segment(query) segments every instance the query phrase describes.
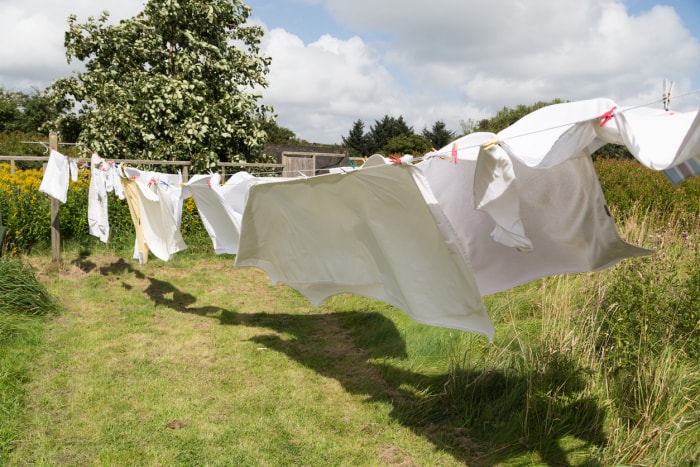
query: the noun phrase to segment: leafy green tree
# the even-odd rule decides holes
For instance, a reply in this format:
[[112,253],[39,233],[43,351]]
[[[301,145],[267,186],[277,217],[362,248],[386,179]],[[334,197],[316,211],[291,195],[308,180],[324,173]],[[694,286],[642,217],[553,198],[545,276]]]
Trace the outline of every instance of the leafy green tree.
[[394,137],[383,147],[381,152],[386,155],[402,155],[406,154],[419,155],[423,155],[431,150],[432,146],[429,140],[423,136],[415,134],[411,135],[402,134]]
[[84,62],[85,70],[71,77],[59,79],[52,84],[54,99],[67,99],[81,109],[84,120],[80,140],[94,150],[110,158],[139,158],[151,160],[191,160],[196,172],[212,166],[218,161],[251,161],[266,139],[262,125],[272,108],[258,104],[260,94],[255,90],[267,86],[266,76],[271,59],[261,54],[259,45],[263,34],[262,27],[245,25],[252,10],[240,0],[148,0],[141,13],[116,25],[107,25],[108,12],[104,12],[97,20],[91,16],[85,24],[78,24],[75,14],[68,17],[69,28],[65,35],[66,56],[69,62],[74,59]]
[[559,99],[555,99],[549,102],[540,101],[528,106],[522,104],[513,109],[506,107],[499,111],[495,116],[490,119],[483,119],[477,122],[470,120],[460,122],[465,135],[472,132],[486,132],[497,133],[511,125],[526,115],[545,106],[562,103],[563,101]]
[[300,144],[301,141],[292,130],[278,125],[276,121],[271,119],[266,119],[261,122],[261,129],[266,133],[265,142],[267,144]]
[[376,120],[374,125],[369,128],[368,139],[370,144],[369,148],[369,154],[380,152],[392,138],[403,135],[408,136],[413,135],[413,128],[408,126],[401,115],[397,118],[386,115],[380,120]]
[[431,130],[423,129],[422,134],[431,144],[433,148],[440,149],[448,144],[456,138],[455,132],[448,130],[445,123],[442,121],[436,121],[432,126]]
[[42,91],[36,90],[31,94],[17,91],[6,91],[0,87],[0,132],[18,132],[28,135],[36,135],[43,132],[46,123],[63,116],[66,123],[58,128],[63,141],[74,141],[80,130],[80,122],[75,114],[69,114],[69,104],[64,100],[52,100],[47,90]]
[[343,146],[347,149],[351,157],[363,157],[371,155],[370,143],[368,135],[364,132],[364,122],[358,118],[354,123],[347,137],[342,137]]
[[0,132],[5,132],[16,131],[16,123],[19,118],[19,111],[17,99],[15,93],[10,92],[0,88]]

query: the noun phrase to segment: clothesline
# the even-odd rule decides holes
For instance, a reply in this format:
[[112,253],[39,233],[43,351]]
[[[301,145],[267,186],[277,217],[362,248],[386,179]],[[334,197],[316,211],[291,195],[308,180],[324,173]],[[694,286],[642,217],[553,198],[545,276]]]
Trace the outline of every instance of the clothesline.
[[[498,138],[498,141],[506,141],[549,131],[574,125],[583,121],[581,120],[577,120],[546,127],[522,133],[509,136],[505,138]],[[416,163],[425,158],[446,156],[450,154],[452,148],[443,148],[443,151],[436,151],[428,153],[421,157],[416,158]],[[623,111],[627,111],[665,102],[668,99],[663,97],[661,98],[647,103],[624,107],[619,110]],[[675,99],[684,98],[694,94],[700,93],[700,89],[695,89],[673,97]],[[458,148],[458,151],[465,151],[476,148],[482,145],[472,145]],[[595,116],[588,120],[592,120],[596,118]]]
[[[183,199],[191,195],[217,254],[236,253],[235,266],[254,266],[266,271],[272,283],[285,283],[302,292],[315,306],[333,294],[355,293],[396,305],[414,319],[427,324],[476,332],[492,338],[494,330],[481,298],[541,277],[555,274],[602,270],[628,257],[650,254],[648,250],[627,243],[618,236],[588,151],[618,137],[623,139],[634,156],[650,169],[663,170],[692,165],[700,155],[700,119],[698,112],[674,113],[672,118],[656,119],[664,110],[634,108],[614,114],[616,121],[601,131],[589,122],[615,104],[607,98],[545,106],[498,133],[504,139],[527,134],[507,145],[489,144],[494,134],[474,133],[461,137],[435,153],[456,153],[449,163],[430,156],[415,165],[410,155],[394,160],[374,155],[356,170],[308,178],[255,177],[246,172],[238,172],[222,185],[219,173],[196,175],[185,183],[171,175],[135,170],[110,182],[110,172],[96,173],[97,161],[91,163],[90,233],[106,241],[108,234],[106,192],[123,186],[137,233],[134,257],[145,262],[149,251],[164,261],[185,247],[179,230]],[[51,172],[51,161],[60,168],[61,190],[67,189],[70,159],[52,150],[45,177]],[[479,154],[463,150],[479,147]],[[540,127],[552,130],[532,132]]]

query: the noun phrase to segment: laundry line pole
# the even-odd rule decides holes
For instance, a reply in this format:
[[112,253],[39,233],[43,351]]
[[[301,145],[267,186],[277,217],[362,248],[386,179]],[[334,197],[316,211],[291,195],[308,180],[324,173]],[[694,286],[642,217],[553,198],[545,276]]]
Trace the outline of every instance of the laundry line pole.
[[[50,198],[51,212],[51,241],[52,263],[60,263],[60,238],[59,205],[59,201],[51,196]],[[58,138],[57,133],[51,132],[49,135],[49,148],[54,149],[58,152]]]

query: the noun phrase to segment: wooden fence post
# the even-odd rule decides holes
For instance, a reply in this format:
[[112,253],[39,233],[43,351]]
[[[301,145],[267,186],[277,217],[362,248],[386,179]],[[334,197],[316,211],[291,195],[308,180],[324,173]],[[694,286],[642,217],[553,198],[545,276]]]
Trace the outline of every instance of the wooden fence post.
[[[60,242],[59,201],[50,196],[51,202],[51,240],[52,262],[56,263],[60,262]],[[49,135],[49,147],[52,149],[58,150],[58,138],[56,133],[52,132]]]

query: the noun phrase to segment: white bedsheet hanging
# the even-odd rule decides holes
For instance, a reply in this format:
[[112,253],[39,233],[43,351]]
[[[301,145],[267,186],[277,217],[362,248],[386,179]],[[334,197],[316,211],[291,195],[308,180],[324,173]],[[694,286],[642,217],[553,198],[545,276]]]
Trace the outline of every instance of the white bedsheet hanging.
[[[612,100],[600,98],[544,107],[527,115],[496,135],[492,134],[480,141],[474,178],[474,201],[477,208],[489,213],[496,223],[493,232],[494,239],[506,245],[528,250],[532,245],[522,227],[522,220],[518,214],[518,202],[527,196],[518,192],[527,189],[523,181],[518,181],[514,168],[549,171],[578,158],[590,159],[592,152],[608,143],[625,144],[638,161],[653,170],[663,170],[689,164],[700,159],[700,117],[697,112],[679,113],[642,107],[621,110]],[[446,146],[435,154],[447,154],[451,148]]]
[[[243,208],[228,201],[224,196],[224,189],[221,185],[221,176],[217,173],[207,175],[195,175],[183,186],[182,195],[183,199],[192,196],[205,229],[211,239],[216,254],[235,254],[238,249],[238,235],[241,229],[241,218],[243,214]],[[237,174],[228,181],[234,180],[231,184],[246,176]]]
[[[614,264],[627,257],[645,255],[652,252],[627,243],[620,238],[608,209],[590,158],[582,153],[547,169],[532,168],[516,159],[509,159],[498,146],[493,146],[486,152],[497,151],[500,162],[507,164],[509,179],[507,188],[500,192],[489,193],[477,190],[479,183],[490,185],[477,177],[477,165],[481,163],[497,172],[501,167],[486,164],[476,157],[484,157],[483,145],[492,140],[495,135],[488,133],[475,133],[456,140],[460,148],[457,164],[453,164],[448,158],[431,157],[418,164],[439,203],[457,234],[459,243],[469,258],[481,295],[487,295],[502,291],[541,277],[563,273],[601,270]],[[475,202],[475,191],[482,194],[481,206]],[[507,181],[495,179],[501,189]],[[517,243],[523,238],[527,239],[527,244]],[[490,204],[485,201],[489,196],[493,197]],[[503,241],[502,235],[508,237],[508,241]]]
[[257,184],[251,187],[243,217],[236,266],[254,266],[266,271],[273,283],[282,282],[300,291],[315,307],[328,297],[342,293],[352,293],[380,300],[398,307],[418,322],[480,333],[492,339],[494,329],[483,304],[467,257],[463,254],[455,234],[419,170],[409,165],[385,164],[364,167],[344,174],[330,174],[295,180]]

